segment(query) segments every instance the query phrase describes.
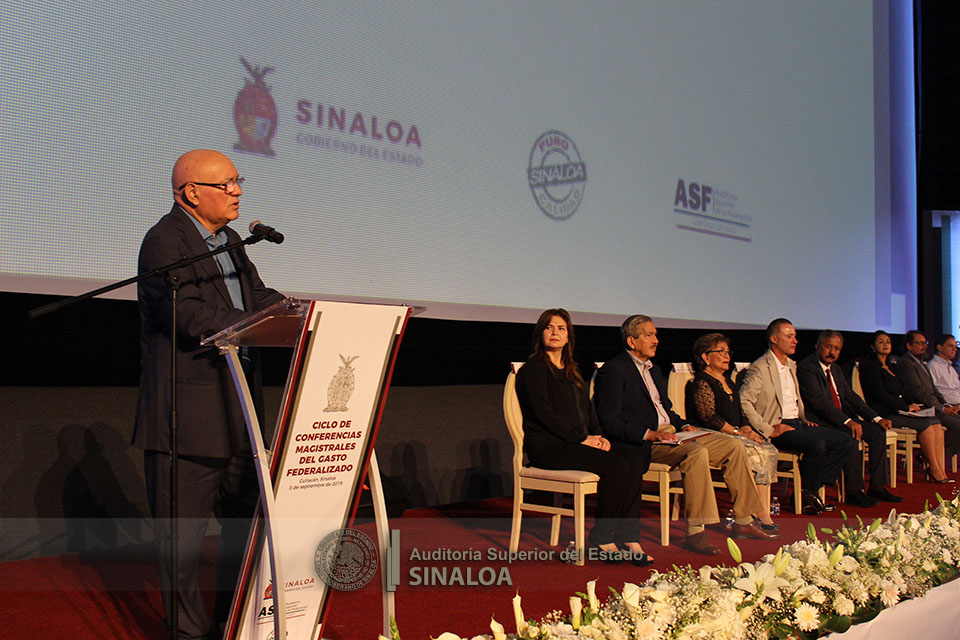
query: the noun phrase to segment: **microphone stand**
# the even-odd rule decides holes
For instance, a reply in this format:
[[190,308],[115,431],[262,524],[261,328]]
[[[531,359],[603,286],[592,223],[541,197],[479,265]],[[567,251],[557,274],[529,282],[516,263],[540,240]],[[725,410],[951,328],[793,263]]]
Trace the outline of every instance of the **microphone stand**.
[[169,540],[170,544],[170,599],[169,640],[178,640],[179,612],[179,584],[178,580],[179,558],[179,527],[178,522],[179,508],[178,457],[178,423],[176,383],[177,357],[177,294],[180,284],[180,277],[174,271],[197,262],[246,245],[251,245],[267,238],[266,233],[255,233],[245,239],[226,244],[203,254],[183,258],[176,262],[103,287],[30,310],[26,315],[32,320],[88,299],[149,278],[166,275],[171,292],[171,409],[169,435],[170,449],[170,488],[170,508],[169,512],[170,526]]

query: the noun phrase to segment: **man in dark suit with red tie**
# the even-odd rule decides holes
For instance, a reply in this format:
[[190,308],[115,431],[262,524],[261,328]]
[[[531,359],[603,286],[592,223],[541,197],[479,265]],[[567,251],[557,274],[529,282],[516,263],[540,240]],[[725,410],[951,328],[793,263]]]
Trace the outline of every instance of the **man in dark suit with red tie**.
[[866,443],[869,449],[870,484],[865,496],[860,452],[855,448],[844,466],[847,496],[846,502],[859,506],[872,506],[876,501],[901,502],[903,499],[891,493],[885,486],[889,480],[889,462],[886,443],[886,431],[892,427],[891,421],[882,418],[853,391],[836,362],[843,345],[843,338],[839,332],[827,329],[819,334],[816,345],[816,352],[798,363],[797,372],[801,396],[809,419],[823,426],[836,429]]

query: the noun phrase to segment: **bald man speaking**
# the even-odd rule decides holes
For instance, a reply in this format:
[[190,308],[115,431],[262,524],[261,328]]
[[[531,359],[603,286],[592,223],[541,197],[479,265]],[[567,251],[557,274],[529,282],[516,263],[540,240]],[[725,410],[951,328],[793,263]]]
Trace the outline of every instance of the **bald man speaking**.
[[[199,341],[284,298],[279,292],[266,287],[242,247],[195,263],[173,272],[178,281],[176,376],[178,423],[179,528],[178,611],[180,638],[217,638],[227,617],[250,523],[258,498],[258,484],[240,403],[225,359],[212,347],[200,347]],[[156,530],[166,623],[171,617],[169,558],[169,429],[171,413],[171,284],[166,277],[153,277],[139,282],[138,296],[141,325],[141,380],[133,444],[144,451],[145,481]],[[173,208],[147,232],[140,249],[138,270],[142,274],[241,239],[227,224],[238,218],[243,179],[230,159],[215,150],[193,150],[179,157],[172,171]],[[217,562],[216,594],[212,621],[205,608],[198,581],[201,548],[210,516],[215,513],[222,526]],[[244,358],[244,370],[256,400],[260,396],[261,386],[255,352]]]

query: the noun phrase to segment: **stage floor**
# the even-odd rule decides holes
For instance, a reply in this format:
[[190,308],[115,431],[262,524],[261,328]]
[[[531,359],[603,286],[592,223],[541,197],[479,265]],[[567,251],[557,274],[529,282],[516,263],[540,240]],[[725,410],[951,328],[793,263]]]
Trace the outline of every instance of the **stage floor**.
[[[724,551],[720,556],[708,557],[684,551],[677,545],[684,533],[682,521],[672,522],[670,547],[660,547],[657,504],[645,503],[644,547],[656,560],[652,567],[641,569],[628,565],[607,565],[594,560],[581,567],[565,564],[558,556],[573,537],[572,520],[565,517],[559,547],[549,547],[549,519],[525,515],[520,550],[537,552],[536,557],[510,562],[500,557],[509,540],[511,500],[506,498],[465,504],[407,511],[402,518],[391,520],[391,528],[400,531],[401,553],[399,584],[396,591],[397,620],[403,637],[409,640],[436,637],[446,630],[468,637],[488,632],[491,614],[510,632],[513,628],[512,598],[519,592],[527,618],[539,618],[555,609],[568,610],[568,596],[585,589],[586,581],[597,579],[597,592],[603,598],[610,587],[620,590],[624,582],[642,583],[655,569],[668,570],[674,565],[734,564],[726,550],[724,529],[708,530],[709,537]],[[0,636],[13,640],[101,639],[105,638],[161,640],[167,637],[162,625],[153,545],[139,545],[104,552],[55,556],[0,564]],[[331,640],[374,640],[381,631],[379,572],[366,587],[350,592],[333,591],[324,636]],[[887,516],[892,506],[902,513],[915,513],[936,502],[936,493],[952,499],[960,484],[941,485],[919,482],[907,485],[902,478],[894,492],[906,499],[896,506],[884,502],[870,509],[841,507],[854,525],[858,516],[866,523]],[[783,545],[805,536],[808,523],[834,530],[842,524],[840,510],[814,518],[784,513],[777,518],[784,537],[774,541],[737,541],[745,561],[754,561]],[[205,560],[201,568],[202,584],[212,585],[216,538],[207,539]],[[453,560],[448,557],[467,550],[480,552],[481,560]],[[729,496],[721,489],[717,493],[721,515],[729,510]],[[445,571],[447,584],[426,584],[428,578],[437,583]],[[359,527],[373,537],[373,525],[365,524]],[[417,559],[434,555],[441,560]]]

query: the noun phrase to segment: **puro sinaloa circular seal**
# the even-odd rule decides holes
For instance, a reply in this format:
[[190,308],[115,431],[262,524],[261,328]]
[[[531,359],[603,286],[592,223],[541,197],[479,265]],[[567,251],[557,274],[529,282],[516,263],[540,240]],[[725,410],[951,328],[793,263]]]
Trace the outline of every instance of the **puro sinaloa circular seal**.
[[377,548],[369,537],[359,530],[346,528],[333,531],[325,536],[318,546],[315,555],[315,569],[320,579],[331,588],[341,591],[352,591],[364,587],[375,575],[379,560]]
[[569,218],[575,213],[583,199],[587,177],[586,168],[577,148],[570,137],[560,131],[550,130],[540,136],[532,148],[528,165],[528,183],[534,198],[541,211],[550,218],[561,221]]

